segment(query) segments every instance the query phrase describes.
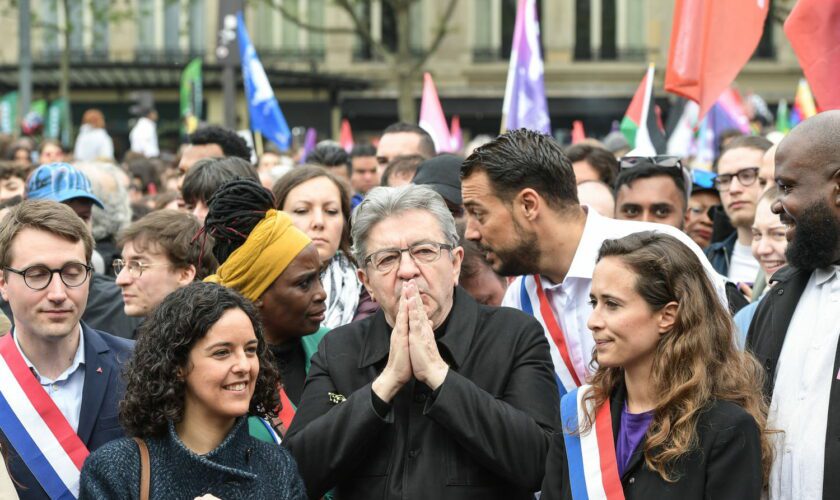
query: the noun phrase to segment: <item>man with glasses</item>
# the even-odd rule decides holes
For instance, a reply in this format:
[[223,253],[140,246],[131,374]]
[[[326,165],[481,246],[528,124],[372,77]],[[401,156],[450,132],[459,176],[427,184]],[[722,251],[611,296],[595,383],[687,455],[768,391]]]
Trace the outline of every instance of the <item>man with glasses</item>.
[[437,499],[530,499],[541,486],[549,440],[555,424],[559,404],[548,347],[538,322],[517,310],[480,305],[457,285],[463,255],[453,218],[442,198],[428,187],[411,185],[398,188],[379,187],[371,190],[353,214],[352,233],[359,277],[372,297],[383,306],[375,315],[334,330],[323,339],[312,362],[300,406],[284,441],[295,457],[310,498],[319,498],[332,488],[340,498],[369,499],[408,497]]
[[599,250],[604,240],[618,238],[640,231],[658,231],[677,237],[696,254],[705,267],[723,303],[727,303],[723,282],[713,270],[701,250],[685,233],[669,225],[610,219],[579,203],[572,164],[552,137],[523,129],[509,132],[478,148],[464,162],[461,169],[463,198],[466,211],[465,237],[477,243],[496,272],[505,276],[517,276],[508,288],[502,305],[522,310],[537,317],[543,325],[552,357],[561,395],[584,383],[590,373],[594,339],[586,324],[591,312],[590,291],[592,277]]
[[717,167],[717,176],[714,181],[719,192],[724,210],[736,230],[733,234],[722,240],[712,244],[706,250],[706,254],[716,271],[725,276],[735,283],[745,283],[752,286],[759,272],[759,265],[751,253],[752,229],[757,201],[763,189],[758,180],[758,176],[764,153],[772,146],[771,142],[759,136],[743,136],[734,139],[729,142],[718,160]]
[[649,158],[648,157],[622,157],[619,162],[621,169],[615,183],[615,193],[616,201],[615,218],[622,220],[633,220],[671,225],[679,229],[683,229],[688,199],[691,193],[691,179],[690,174],[677,157],[665,156]]
[[130,357],[131,342],[91,328],[80,320],[85,309],[90,285],[93,240],[86,226],[70,207],[55,202],[28,200],[13,208],[3,221],[0,231],[0,292],[14,313],[14,329],[0,339],[0,429],[4,443],[11,445],[7,462],[21,499],[64,498],[78,493],[80,465],[90,451],[125,434],[118,422],[117,405],[125,390],[120,375],[123,363]]
[[211,251],[211,245],[202,246],[200,241],[193,241],[201,227],[196,218],[189,214],[173,210],[161,210],[147,215],[129,226],[119,235],[118,245],[122,250],[122,258],[113,262],[117,285],[122,289],[125,314],[134,317],[146,317],[172,292],[196,280],[201,280],[214,272],[217,265]]

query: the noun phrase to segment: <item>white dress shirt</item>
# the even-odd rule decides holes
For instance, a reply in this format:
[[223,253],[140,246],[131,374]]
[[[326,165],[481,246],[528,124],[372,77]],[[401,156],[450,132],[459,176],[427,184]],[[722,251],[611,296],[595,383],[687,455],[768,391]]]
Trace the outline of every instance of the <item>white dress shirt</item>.
[[70,366],[54,380],[41,376],[21,348],[17,336],[14,336],[15,345],[21,354],[25,362],[43,388],[51,398],[76,433],[78,431],[85,376],[84,330],[79,326],[80,335],[77,350]]
[[[721,301],[727,304],[723,278],[714,270],[700,247],[684,233],[671,226],[655,223],[611,219],[600,215],[596,210],[587,210],[587,218],[582,236],[567,274],[561,283],[553,283],[546,277],[541,277],[541,281],[552,310],[563,331],[570,358],[581,383],[591,374],[590,362],[595,343],[592,334],[586,325],[593,308],[589,302],[592,276],[596,263],[599,250],[604,240],[620,238],[635,233],[645,231],[656,231],[674,236],[691,249],[698,257],[712,280]],[[508,288],[501,305],[523,310],[520,290],[522,277],[517,277]],[[553,342],[548,332],[545,332],[549,342]]]
[[[824,269],[817,269],[812,274],[798,303],[788,328],[777,366],[775,384],[768,417],[768,428],[783,431],[770,436],[776,450],[769,481],[769,499],[822,500],[825,445],[831,384],[837,375],[833,370],[840,332],[840,265]],[[840,471],[831,471],[834,475]]]

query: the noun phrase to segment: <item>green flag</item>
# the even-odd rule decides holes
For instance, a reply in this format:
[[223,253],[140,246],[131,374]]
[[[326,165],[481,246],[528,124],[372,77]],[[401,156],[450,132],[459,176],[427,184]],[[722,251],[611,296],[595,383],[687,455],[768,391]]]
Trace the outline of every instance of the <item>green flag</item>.
[[195,58],[185,67],[181,75],[180,96],[180,111],[182,126],[182,131],[186,134],[190,134],[196,130],[201,119],[203,95],[202,88],[202,62],[201,58]]
[[15,90],[4,95],[0,99],[0,132],[7,134],[12,134],[16,133],[18,124],[18,94]]
[[785,99],[779,101],[777,112],[776,121],[776,129],[781,132],[786,133],[790,131],[790,123],[788,103]]
[[50,103],[46,114],[43,134],[45,138],[58,139],[61,137],[63,131],[62,128],[64,110],[65,110],[64,100],[59,98],[54,100]]

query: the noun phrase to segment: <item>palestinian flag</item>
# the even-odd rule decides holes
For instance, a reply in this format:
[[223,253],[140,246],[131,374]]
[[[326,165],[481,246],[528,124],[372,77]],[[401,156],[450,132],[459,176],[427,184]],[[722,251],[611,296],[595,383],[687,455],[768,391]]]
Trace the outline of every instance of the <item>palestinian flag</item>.
[[633,149],[628,155],[647,156],[652,156],[665,153],[667,146],[664,134],[659,125],[653,95],[654,64],[650,64],[645,75],[633,97],[620,126],[621,130]]

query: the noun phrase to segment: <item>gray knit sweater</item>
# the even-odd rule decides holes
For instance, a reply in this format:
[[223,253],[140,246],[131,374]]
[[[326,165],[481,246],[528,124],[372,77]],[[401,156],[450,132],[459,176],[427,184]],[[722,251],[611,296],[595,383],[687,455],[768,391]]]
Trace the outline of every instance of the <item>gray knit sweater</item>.
[[[205,455],[198,455],[185,447],[170,422],[168,436],[145,439],[150,452],[151,470],[150,498],[154,500],[173,499],[192,499],[209,493],[223,500],[242,499],[306,499],[305,489],[294,460],[284,447],[255,439],[249,435],[246,419],[240,418],[224,441],[214,450]],[[139,499],[140,459],[137,445],[132,439],[120,439],[106,444],[91,454],[85,462],[81,474],[80,500]]]

